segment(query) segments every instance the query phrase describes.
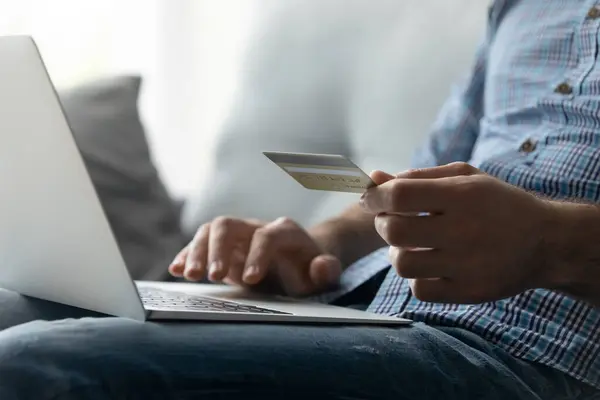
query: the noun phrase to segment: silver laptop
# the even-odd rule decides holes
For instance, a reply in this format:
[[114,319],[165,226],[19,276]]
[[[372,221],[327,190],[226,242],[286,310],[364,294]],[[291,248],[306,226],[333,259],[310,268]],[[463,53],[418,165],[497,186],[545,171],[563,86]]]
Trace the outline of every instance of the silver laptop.
[[34,41],[28,37],[0,37],[0,286],[30,296],[111,315],[141,320],[166,319],[282,322],[294,323],[409,324],[408,320],[377,315],[361,311],[305,302],[283,297],[259,295],[239,288],[222,285],[166,282],[136,282],[132,281],[104,214],[53,87]]

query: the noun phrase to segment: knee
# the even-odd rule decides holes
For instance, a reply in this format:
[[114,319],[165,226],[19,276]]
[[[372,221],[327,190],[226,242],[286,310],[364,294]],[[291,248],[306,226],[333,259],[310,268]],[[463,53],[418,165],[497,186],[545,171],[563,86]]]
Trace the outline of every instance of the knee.
[[18,293],[0,288],[0,331],[14,326],[34,320],[36,315],[31,308],[31,306],[25,297],[18,294]]
[[17,326],[0,332],[0,394],[7,399],[48,399],[58,397],[72,386],[81,384],[82,375],[73,376],[65,366],[73,363],[71,351],[67,351],[65,344],[69,339],[57,340],[59,333],[53,329],[56,323],[43,321],[36,321]]
[[103,334],[94,327],[103,321],[69,319],[51,322],[45,321],[36,321],[20,325],[0,332],[0,398],[26,400],[63,399],[80,398],[85,392],[85,398],[96,399],[105,399],[112,398],[105,391],[106,387],[101,374],[96,370],[98,363],[93,362],[101,357],[98,343]]

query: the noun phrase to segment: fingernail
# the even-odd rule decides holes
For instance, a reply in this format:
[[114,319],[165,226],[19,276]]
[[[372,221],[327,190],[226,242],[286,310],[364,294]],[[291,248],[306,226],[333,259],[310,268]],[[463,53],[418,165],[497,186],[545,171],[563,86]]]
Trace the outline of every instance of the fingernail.
[[196,270],[201,269],[201,264],[197,262],[193,262],[189,265],[189,269],[192,270]]
[[243,279],[245,280],[252,277],[257,275],[259,271],[257,266],[253,265],[251,265],[245,269]]
[[222,266],[221,262],[217,261],[213,261],[210,266],[209,268],[209,272],[211,276],[215,276],[213,275],[218,274],[222,271]]

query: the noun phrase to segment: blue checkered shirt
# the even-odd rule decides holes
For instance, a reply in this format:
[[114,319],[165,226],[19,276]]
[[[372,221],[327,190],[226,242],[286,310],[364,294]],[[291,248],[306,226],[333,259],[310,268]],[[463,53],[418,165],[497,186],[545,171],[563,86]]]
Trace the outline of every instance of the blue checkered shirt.
[[[489,9],[487,36],[477,55],[475,65],[465,82],[456,89],[443,108],[424,147],[418,151],[414,160],[414,167],[428,167],[456,161],[465,161],[508,183],[558,199],[582,199],[600,204],[600,64],[599,60],[600,32],[600,2],[578,0],[496,0]],[[432,324],[455,326],[470,330],[499,345],[516,357],[554,368],[600,389],[600,310],[562,294],[546,290],[531,290],[508,299],[477,305],[456,305],[425,303],[412,296],[408,281],[397,276],[392,267],[369,308],[373,312],[399,316]],[[330,300],[355,288],[379,271],[389,267],[387,249],[382,249],[350,266],[344,274],[339,292],[326,294]]]

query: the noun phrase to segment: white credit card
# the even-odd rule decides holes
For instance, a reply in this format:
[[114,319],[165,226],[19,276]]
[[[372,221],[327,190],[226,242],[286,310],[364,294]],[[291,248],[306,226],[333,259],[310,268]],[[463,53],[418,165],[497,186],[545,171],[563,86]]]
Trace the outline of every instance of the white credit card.
[[345,156],[337,155],[302,153],[275,152],[263,152],[263,154],[299,183],[306,188],[315,190],[358,193],[362,193],[367,189],[375,185],[368,175],[364,172]]

